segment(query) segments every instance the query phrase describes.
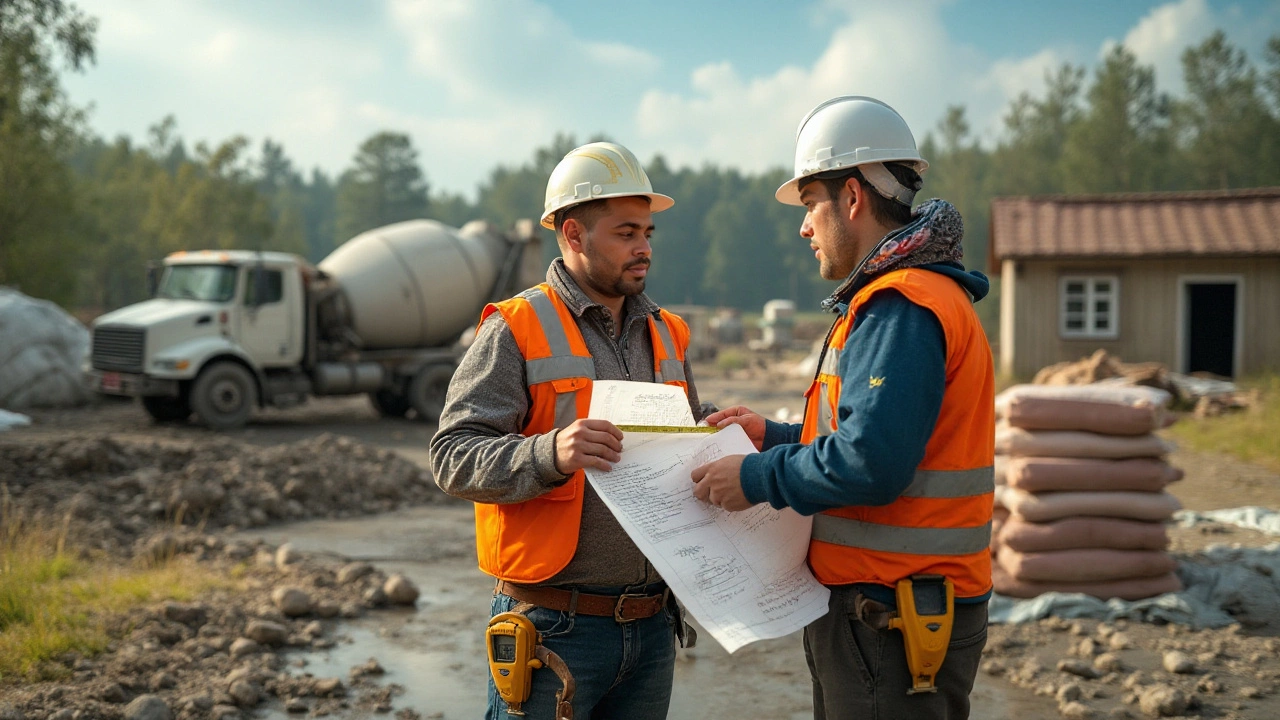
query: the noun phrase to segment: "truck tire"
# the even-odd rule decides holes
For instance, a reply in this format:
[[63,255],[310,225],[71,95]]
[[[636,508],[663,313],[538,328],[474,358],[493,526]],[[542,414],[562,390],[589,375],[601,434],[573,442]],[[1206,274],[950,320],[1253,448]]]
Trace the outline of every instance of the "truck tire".
[[145,396],[141,398],[142,404],[147,413],[158,423],[172,423],[185,421],[193,412],[188,398],[185,394],[177,397]]
[[192,408],[206,426],[215,430],[227,430],[244,426],[257,402],[257,387],[253,375],[243,366],[235,362],[221,361],[206,367],[197,378],[191,389],[190,400]]
[[455,368],[451,365],[433,364],[422,368],[410,383],[408,398],[420,421],[434,423],[438,421],[444,407],[445,397]]
[[381,417],[404,418],[412,407],[408,397],[401,393],[390,390],[380,390],[369,393],[370,402]]

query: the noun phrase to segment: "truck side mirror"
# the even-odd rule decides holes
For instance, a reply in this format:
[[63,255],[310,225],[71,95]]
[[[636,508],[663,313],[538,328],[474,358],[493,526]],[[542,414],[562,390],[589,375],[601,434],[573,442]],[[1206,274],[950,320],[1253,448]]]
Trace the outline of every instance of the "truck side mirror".
[[146,284],[148,297],[154,298],[157,294],[158,288],[160,267],[153,263],[149,263],[146,268]]

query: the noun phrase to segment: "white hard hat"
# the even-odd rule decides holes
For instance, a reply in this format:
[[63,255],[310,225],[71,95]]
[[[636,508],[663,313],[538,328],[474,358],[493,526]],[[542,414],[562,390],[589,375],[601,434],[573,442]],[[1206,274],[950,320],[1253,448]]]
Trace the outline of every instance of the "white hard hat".
[[633,153],[621,145],[609,142],[597,142],[581,146],[569,152],[557,165],[551,174],[546,189],[544,211],[541,221],[542,226],[553,230],[555,213],[568,207],[593,200],[618,197],[639,196],[649,197],[651,212],[661,212],[673,206],[675,200],[665,195],[654,193],[649,178]]
[[914,189],[904,187],[882,164],[888,162],[897,162],[908,166],[922,175],[929,165],[918,153],[913,135],[903,118],[887,104],[865,96],[841,96],[823,102],[807,114],[801,122],[797,131],[793,178],[779,187],[775,196],[782,203],[801,206],[799,184],[802,179],[820,173],[859,166],[865,178],[885,197],[910,205],[915,193]]

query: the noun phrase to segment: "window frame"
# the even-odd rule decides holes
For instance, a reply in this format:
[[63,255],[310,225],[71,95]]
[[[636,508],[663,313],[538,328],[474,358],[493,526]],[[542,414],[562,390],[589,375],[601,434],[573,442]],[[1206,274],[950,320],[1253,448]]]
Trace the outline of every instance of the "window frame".
[[[1120,307],[1120,277],[1115,274],[1071,274],[1060,276],[1058,287],[1058,323],[1059,337],[1067,340],[1086,339],[1117,339],[1119,335]],[[1068,329],[1068,301],[1078,296],[1068,294],[1067,286],[1074,283],[1084,283],[1084,329]],[[1096,310],[1096,302],[1109,299],[1109,310],[1104,316]],[[1099,293],[1095,287],[1100,282],[1110,282],[1111,290],[1106,293]],[[1107,317],[1109,327],[1104,330],[1097,329],[1097,322],[1100,317]]]

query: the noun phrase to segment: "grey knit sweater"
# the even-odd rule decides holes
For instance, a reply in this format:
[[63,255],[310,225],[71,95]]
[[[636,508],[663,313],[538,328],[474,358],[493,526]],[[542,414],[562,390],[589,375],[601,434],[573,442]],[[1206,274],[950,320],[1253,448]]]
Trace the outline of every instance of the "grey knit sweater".
[[[446,493],[475,502],[501,504],[522,502],[541,495],[568,479],[554,467],[555,432],[527,437],[520,435],[531,404],[524,373],[524,361],[513,335],[500,313],[493,313],[480,327],[474,343],[464,356],[451,382],[438,430],[430,445],[430,462],[437,483]],[[559,257],[549,267],[546,280],[572,312],[594,359],[596,378],[654,382],[654,359],[647,317],[659,309],[644,293],[625,299],[622,333],[617,335],[610,310],[590,300],[572,278]],[[577,551],[569,564],[546,584],[556,585],[617,586],[653,582],[661,578],[623,530],[591,486],[586,484]],[[701,420],[701,409],[688,360],[684,367],[689,386],[689,402],[695,418]]]

